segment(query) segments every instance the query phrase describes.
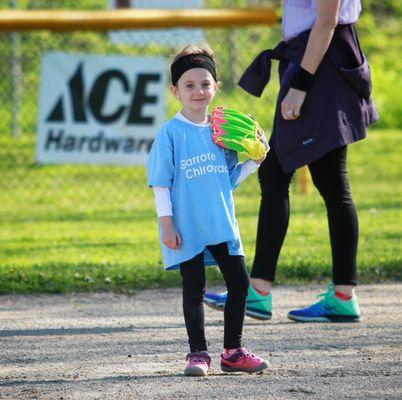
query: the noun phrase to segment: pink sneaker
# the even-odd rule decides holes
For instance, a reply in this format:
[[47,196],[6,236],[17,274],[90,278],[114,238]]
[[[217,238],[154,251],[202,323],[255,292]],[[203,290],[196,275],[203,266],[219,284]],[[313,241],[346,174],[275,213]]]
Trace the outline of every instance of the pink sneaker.
[[186,358],[187,364],[186,369],[185,367],[184,375],[189,376],[206,376],[210,367],[211,359],[207,352],[203,351],[204,352],[196,352],[187,354]]
[[221,367],[222,371],[227,372],[260,372],[268,367],[268,363],[261,358],[250,353],[243,347],[236,350],[233,354],[229,354],[225,352],[221,354]]

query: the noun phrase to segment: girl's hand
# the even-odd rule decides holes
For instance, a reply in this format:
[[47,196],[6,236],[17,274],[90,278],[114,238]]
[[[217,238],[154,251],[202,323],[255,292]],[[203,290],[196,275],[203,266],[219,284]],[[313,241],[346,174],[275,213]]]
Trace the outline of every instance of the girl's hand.
[[257,160],[253,160],[255,164],[259,165],[265,160],[266,156],[266,153],[263,157]]
[[182,240],[174,225],[173,220],[171,216],[166,216],[164,217],[160,217],[160,223],[162,230],[162,241],[168,248],[173,249],[179,249],[182,244]]
[[[257,136],[259,140],[263,143],[267,151],[269,151],[269,145],[267,140],[266,139],[265,133],[263,129],[258,125],[257,132]],[[259,165],[258,166],[265,160],[266,156],[266,154],[264,154],[264,155],[262,158],[253,160],[255,164]]]
[[286,120],[295,120],[300,116],[301,108],[304,102],[307,93],[293,88],[290,88],[287,94],[281,104],[281,111],[282,117]]

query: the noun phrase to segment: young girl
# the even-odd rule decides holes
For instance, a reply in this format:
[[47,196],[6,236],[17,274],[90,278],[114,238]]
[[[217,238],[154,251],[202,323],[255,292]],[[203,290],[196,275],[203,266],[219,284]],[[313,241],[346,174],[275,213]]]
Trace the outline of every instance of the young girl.
[[242,164],[238,163],[237,153],[217,146],[212,142],[212,132],[209,124],[208,107],[218,90],[218,82],[212,50],[207,46],[202,47],[186,46],[175,58],[171,66],[172,94],[182,103],[183,109],[162,127],[153,144],[147,166],[149,186],[153,188],[159,223],[162,251],[166,270],[179,269],[182,277],[184,318],[189,339],[190,351],[186,358],[185,375],[198,376],[207,375],[211,360],[208,354],[204,330],[204,318],[203,301],[205,290],[205,265],[218,264],[227,286],[228,296],[224,313],[224,350],[221,356],[221,369],[226,372],[242,371],[247,372],[258,372],[268,367],[263,359],[248,352],[242,345],[242,333],[249,280],[244,258],[244,254],[234,210],[234,204],[232,192],[237,185],[256,169],[263,160],[248,160]]

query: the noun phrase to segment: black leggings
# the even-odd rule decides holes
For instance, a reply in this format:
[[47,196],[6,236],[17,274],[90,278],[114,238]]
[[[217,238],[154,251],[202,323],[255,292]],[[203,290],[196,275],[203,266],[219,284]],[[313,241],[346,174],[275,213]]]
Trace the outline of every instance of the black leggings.
[[[227,243],[222,243],[217,245],[208,246],[208,249],[214,257],[217,262],[225,280],[228,292],[227,300],[225,304],[224,317],[224,348],[229,349],[238,348],[242,347],[242,334],[249,280],[248,274],[243,256],[231,256],[228,252]],[[185,323],[189,339],[190,351],[194,352],[207,350],[204,327],[204,313],[203,302],[205,291],[205,277],[204,254],[202,253],[185,262],[180,265],[180,272],[182,277],[183,295],[183,307]]]
[[[357,285],[357,271],[356,262],[358,242],[358,218],[351,194],[347,172],[347,147],[345,146],[334,150],[308,165],[314,184],[323,198],[327,209],[333,267],[333,284],[338,285]],[[282,169],[272,146],[266,158],[259,169],[259,178],[261,189],[261,201],[259,217],[255,258],[250,277],[263,279],[273,282],[278,259],[288,227],[290,210],[289,201],[289,186],[293,173],[285,174]]]

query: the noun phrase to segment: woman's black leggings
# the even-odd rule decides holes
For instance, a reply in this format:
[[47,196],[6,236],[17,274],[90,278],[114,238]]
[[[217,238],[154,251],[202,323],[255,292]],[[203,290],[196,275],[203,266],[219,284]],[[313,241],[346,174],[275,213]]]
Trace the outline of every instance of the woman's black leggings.
[[[242,347],[242,333],[244,320],[246,300],[249,283],[249,279],[245,261],[243,256],[233,256],[228,253],[227,243],[222,243],[217,245],[207,246],[209,250],[217,262],[225,280],[228,292],[227,299],[224,311],[224,348],[229,349],[238,348]],[[205,277],[204,254],[204,252],[185,262],[180,265],[180,272],[182,277],[184,318],[189,339],[190,351],[194,352],[207,350],[204,327],[204,313],[203,302],[205,291]]]
[[[351,194],[347,172],[347,147],[343,146],[334,150],[308,165],[314,184],[326,203],[332,253],[333,271],[333,284],[338,285],[357,285],[357,271],[356,262],[358,242],[358,217]],[[293,173],[285,174],[282,169],[272,146],[266,158],[259,169],[259,178],[261,189],[261,201],[259,217],[255,258],[251,274],[252,278],[259,278],[273,282],[274,281],[278,258],[285,238],[288,226],[290,209],[289,202],[289,186]]]

